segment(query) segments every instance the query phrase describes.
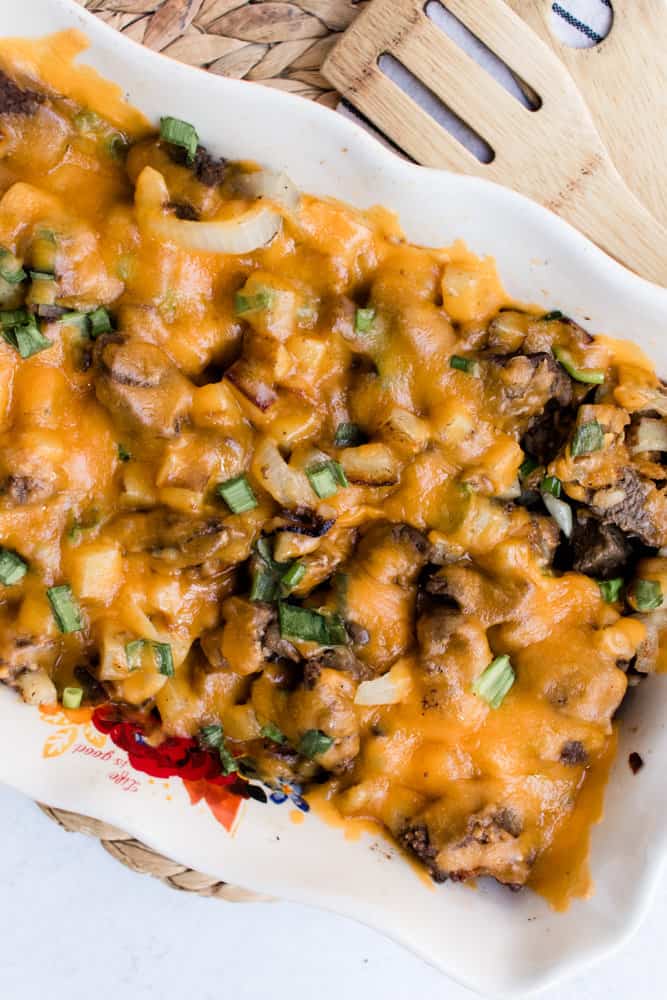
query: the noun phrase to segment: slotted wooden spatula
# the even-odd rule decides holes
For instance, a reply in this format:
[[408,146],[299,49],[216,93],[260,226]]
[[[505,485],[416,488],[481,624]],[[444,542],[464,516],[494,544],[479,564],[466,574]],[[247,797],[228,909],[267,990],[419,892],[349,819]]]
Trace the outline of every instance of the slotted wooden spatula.
[[[575,83],[550,47],[502,0],[447,0],[446,7],[541,97],[541,107],[533,112],[518,101],[426,16],[423,0],[373,0],[354,22],[326,59],[322,71],[344,96],[418,163],[484,176],[518,190],[561,215],[615,257],[650,280],[667,285],[667,233],[627,187],[612,162]],[[379,69],[379,56],[390,53],[445,104],[490,144],[495,154],[491,163],[482,163]]]
[[551,0],[506,0],[555,52],[569,71],[586,103],[614,163],[628,185],[658,220],[667,226],[667,0],[614,0],[612,28],[608,36],[596,47],[576,49],[563,44],[550,29]]

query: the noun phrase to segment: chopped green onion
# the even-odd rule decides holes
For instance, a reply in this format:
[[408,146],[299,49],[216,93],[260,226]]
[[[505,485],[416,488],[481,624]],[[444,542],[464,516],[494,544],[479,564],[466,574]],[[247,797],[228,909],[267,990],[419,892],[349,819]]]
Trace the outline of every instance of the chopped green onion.
[[58,322],[67,325],[74,325],[79,327],[81,333],[87,333],[89,325],[88,322],[88,314],[76,311],[72,311],[64,314],[59,318]]
[[65,584],[48,588],[46,592],[56,622],[61,632],[65,634],[81,631],[83,627],[83,622],[80,610],[73,596],[72,591],[69,585]]
[[572,457],[576,457],[580,455],[591,453],[602,449],[604,444],[604,435],[602,427],[597,420],[580,425],[575,430],[570,448]]
[[125,651],[128,665],[132,671],[141,668],[142,664],[143,651],[146,647],[151,649],[158,672],[168,677],[172,677],[174,673],[172,650],[170,644],[144,639],[136,639],[125,645]]
[[223,775],[227,776],[238,771],[239,767],[237,760],[229,750],[225,746],[221,746],[219,752]]
[[281,730],[273,723],[270,722],[262,726],[260,733],[263,738],[278,744],[283,744],[285,741],[285,737]]
[[281,637],[315,642],[322,646],[343,645],[347,640],[344,624],[338,615],[324,615],[310,609],[279,601],[279,621]]
[[272,568],[280,568],[283,564],[277,563],[273,558],[273,553],[270,540],[265,535],[256,540],[255,547],[256,551],[260,558]]
[[272,571],[264,568],[261,568],[254,572],[250,594],[250,600],[269,603],[276,599],[278,587],[276,577]]
[[280,579],[281,589],[284,593],[288,593],[298,585],[304,577],[306,573],[306,567],[304,563],[299,560],[295,560],[283,574]]
[[198,739],[200,746],[205,749],[218,750],[223,746],[224,736],[224,731],[222,725],[217,724],[213,724],[201,728],[199,732]]
[[153,651],[156,659],[157,668],[159,673],[165,676],[170,677],[174,676],[174,666],[171,645],[167,643],[153,641],[152,644]]
[[118,443],[117,448],[118,457],[121,462],[125,463],[131,460],[132,456],[122,443]]
[[554,476],[548,476],[543,478],[540,484],[540,488],[541,492],[550,494],[554,497],[559,498],[561,495],[561,480]]
[[198,133],[192,125],[180,119],[167,116],[160,119],[160,135],[161,139],[173,145],[183,148],[187,154],[188,163],[193,164],[199,143]]
[[100,306],[96,309],[88,314],[90,338],[94,339],[101,335],[112,331],[111,317],[106,308]]
[[237,315],[263,310],[271,308],[274,298],[274,292],[269,288],[259,290],[256,294],[247,295],[237,292],[234,297],[234,310]]
[[143,651],[146,645],[146,640],[141,639],[137,639],[126,644],[125,649],[127,662],[130,670],[135,670],[140,669],[142,662],[142,657]]
[[334,743],[333,739],[318,729],[312,729],[305,732],[300,741],[298,746],[298,750],[301,755],[312,759],[327,752]]
[[258,502],[245,474],[241,474],[218,485],[217,492],[228,506],[232,513],[237,514],[249,511],[258,506]]
[[524,479],[532,473],[539,465],[536,459],[529,456],[527,456],[519,467],[519,475],[520,479]]
[[548,312],[540,318],[544,321],[556,321],[564,319],[564,315],[562,311],[558,310],[554,310],[549,312]]
[[553,348],[554,355],[558,361],[568,374],[576,381],[587,384],[602,384],[605,380],[605,375],[604,371],[597,369],[592,369],[580,368],[576,366],[570,354],[564,349],[558,346]]
[[651,611],[657,609],[663,604],[663,595],[660,582],[639,578],[632,583],[631,594],[638,611]]
[[113,159],[119,161],[123,160],[127,154],[129,147],[128,139],[123,134],[116,132],[109,137],[106,144],[108,155]]
[[4,247],[0,247],[0,277],[11,284],[17,284],[23,281],[27,276],[19,259],[10,251]]
[[4,548],[0,548],[0,583],[6,586],[12,586],[19,582],[25,575],[28,568],[27,563],[11,550]]
[[65,709],[78,709],[81,705],[83,698],[84,690],[79,687],[66,687],[63,691],[62,700],[62,704]]
[[604,581],[598,581],[599,590],[604,601],[608,603],[612,603],[617,602],[624,583],[623,577],[619,577]]
[[21,310],[1,313],[2,335],[7,342],[16,349],[22,358],[26,359],[39,352],[52,346],[51,342],[41,333],[35,317]]
[[356,333],[367,333],[371,331],[373,327],[376,315],[376,310],[371,307],[367,308],[357,308],[355,312],[354,329]]
[[452,355],[449,362],[451,368],[468,373],[474,373],[477,366],[476,362],[472,359],[456,355]]
[[515,674],[508,655],[503,655],[495,658],[485,669],[473,684],[473,691],[495,709],[499,708],[515,681]]
[[32,316],[24,309],[6,310],[0,311],[0,325],[3,331],[31,322]]
[[354,447],[362,444],[366,441],[366,436],[358,425],[351,422],[339,424],[335,430],[334,443],[335,447]]
[[319,498],[325,499],[335,494],[340,486],[345,487],[349,485],[347,478],[341,465],[332,459],[306,468],[306,473],[314,491]]

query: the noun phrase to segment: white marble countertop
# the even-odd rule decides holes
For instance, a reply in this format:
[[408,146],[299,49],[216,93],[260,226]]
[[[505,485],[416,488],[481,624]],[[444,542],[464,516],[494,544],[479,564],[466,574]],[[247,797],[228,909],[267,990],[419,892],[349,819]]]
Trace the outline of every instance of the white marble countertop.
[[[109,857],[96,842],[82,835],[66,834],[42,815],[31,801],[0,785],[0,999],[7,1000],[250,1000],[308,998],[331,1000],[427,998],[431,1000],[472,1000],[473,995],[372,931],[345,919],[291,904],[228,904],[178,893],[145,876],[134,875]],[[667,920],[667,881],[643,928],[623,950],[584,976],[542,995],[546,1000],[600,1000],[626,996],[641,1000],[664,1000],[667,978],[662,961]]]

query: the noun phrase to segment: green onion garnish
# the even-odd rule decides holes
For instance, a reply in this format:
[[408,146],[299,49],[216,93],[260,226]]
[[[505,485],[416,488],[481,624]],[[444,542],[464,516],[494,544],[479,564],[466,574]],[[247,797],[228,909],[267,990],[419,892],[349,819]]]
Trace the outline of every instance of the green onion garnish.
[[223,775],[227,776],[238,771],[239,767],[237,761],[233,755],[225,746],[221,746],[219,752]]
[[27,277],[26,272],[23,268],[20,260],[9,250],[0,246],[0,276],[7,282],[11,284],[17,284],[23,281]]
[[2,334],[5,340],[19,353],[22,358],[26,359],[39,352],[52,346],[52,342],[43,335],[37,324],[35,317],[21,310],[2,313],[0,320],[2,327]]
[[273,723],[270,722],[261,727],[261,736],[266,739],[278,744],[283,744],[285,741],[285,737],[281,730]]
[[519,468],[519,475],[520,479],[524,479],[537,468],[539,464],[536,459],[529,456],[527,456],[521,464]]
[[63,691],[62,700],[62,704],[65,709],[76,709],[80,708],[82,701],[84,692],[82,688],[78,687],[66,687]]
[[182,148],[186,151],[188,163],[193,164],[199,143],[198,133],[192,125],[180,119],[167,116],[160,119],[160,135],[161,139],[171,144]]
[[127,154],[129,147],[129,143],[127,137],[117,131],[108,137],[106,144],[107,152],[110,157],[117,161],[122,161]]
[[77,130],[84,132],[93,131],[101,125],[101,119],[95,112],[88,110],[83,110],[76,115],[73,119],[73,123]]
[[256,293],[251,295],[247,295],[237,292],[234,297],[234,308],[235,314],[239,315],[251,312],[260,311],[271,308],[274,298],[274,292],[270,289],[266,288],[261,290]]
[[283,574],[280,579],[281,589],[284,594],[288,593],[298,585],[304,577],[306,573],[306,567],[304,563],[299,560],[295,560]]
[[335,430],[334,443],[335,447],[354,447],[363,444],[366,440],[366,436],[358,425],[351,422],[339,424]]
[[499,708],[515,681],[515,674],[508,655],[503,655],[495,658],[485,669],[473,684],[473,691],[495,709]]
[[563,348],[557,346],[552,349],[555,357],[571,378],[579,382],[589,384],[602,384],[605,380],[605,374],[603,370],[580,368],[576,366],[570,354]]
[[456,355],[452,355],[449,362],[451,368],[468,373],[473,373],[476,369],[476,362],[472,359],[471,359]]
[[313,729],[305,732],[300,741],[298,747],[298,752],[303,756],[313,759],[318,756],[327,752],[333,744],[334,740],[319,729]]
[[76,311],[72,311],[64,314],[59,318],[58,322],[67,325],[74,325],[79,327],[81,333],[88,333],[88,314]]
[[223,745],[224,737],[224,731],[222,725],[217,724],[213,724],[201,728],[199,732],[198,739],[200,746],[205,749],[218,749]]
[[561,496],[561,480],[554,476],[548,476],[541,479],[540,488],[541,492],[550,494],[557,498]]
[[258,506],[258,502],[245,474],[241,474],[222,483],[217,486],[217,491],[232,512],[236,514],[247,512]]
[[270,603],[277,597],[278,586],[275,574],[268,569],[264,568],[260,568],[254,572],[250,593],[250,600]]
[[344,624],[338,615],[324,615],[310,609],[279,601],[279,621],[281,637],[315,642],[322,646],[344,645],[347,638]]
[[93,340],[102,334],[107,333],[112,331],[112,324],[110,315],[106,309],[100,306],[87,316],[89,324],[89,335]]
[[651,611],[660,607],[663,603],[663,596],[660,582],[639,578],[634,581],[631,588],[631,594],[638,611]]
[[580,455],[591,453],[602,449],[604,444],[604,435],[602,427],[596,419],[592,421],[578,426],[575,430],[570,448],[572,457],[576,457]]
[[349,485],[342,466],[334,460],[330,460],[308,467],[306,473],[314,491],[319,498],[325,499],[335,494],[340,486],[345,487]]
[[122,443],[118,443],[117,448],[118,457],[121,462],[125,463],[131,460],[132,456]]
[[599,590],[604,601],[608,603],[612,603],[617,602],[624,583],[622,576],[605,581],[598,581]]
[[76,632],[83,629],[83,622],[80,610],[73,596],[72,591],[69,585],[65,584],[48,588],[46,592],[56,622],[61,632],[65,634]]
[[170,678],[174,675],[174,667],[171,646],[166,643],[143,639],[136,639],[125,645],[125,649],[128,665],[132,671],[138,669],[142,666],[143,649],[151,648],[158,672]]
[[357,308],[355,312],[354,329],[356,333],[367,333],[371,331],[373,327],[376,315],[376,310],[371,307],[367,308]]
[[559,310],[554,310],[549,312],[548,312],[540,318],[544,321],[556,321],[564,319],[564,314]]
[[10,586],[14,585],[22,580],[26,573],[28,568],[27,563],[11,550],[4,548],[0,548],[0,583],[6,586]]

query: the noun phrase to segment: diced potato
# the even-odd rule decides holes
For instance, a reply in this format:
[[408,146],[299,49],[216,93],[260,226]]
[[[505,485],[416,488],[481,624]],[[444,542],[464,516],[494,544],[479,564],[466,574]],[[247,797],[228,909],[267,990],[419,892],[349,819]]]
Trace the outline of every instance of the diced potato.
[[381,429],[389,445],[400,453],[406,455],[415,454],[425,448],[428,442],[430,431],[427,423],[410,411],[396,406],[391,412]]
[[107,540],[79,545],[70,556],[70,580],[75,595],[83,600],[88,600],[107,604],[113,600],[124,579],[124,566],[121,551],[118,543]]
[[284,342],[297,328],[297,310],[301,304],[301,298],[288,282],[266,272],[254,271],[243,286],[238,292],[236,298],[238,316],[252,326],[254,330],[263,335]]
[[312,506],[314,495],[307,477],[304,473],[290,467],[281,454],[273,441],[267,437],[258,444],[252,461],[252,471],[262,485],[282,506],[291,507],[301,506],[306,507]]
[[251,704],[231,706],[224,711],[222,720],[226,736],[235,741],[245,741],[260,738],[260,727]]
[[230,430],[236,428],[241,421],[241,410],[229,385],[224,381],[208,384],[196,389],[193,394],[192,417],[195,424],[202,427]]
[[498,276],[495,263],[491,257],[480,260],[452,263],[445,267],[442,284],[443,305],[450,318],[456,322],[482,321],[495,314],[502,305],[505,298]]
[[16,680],[16,685],[26,703],[32,705],[55,704],[58,699],[55,685],[48,675],[43,669],[32,671],[27,671],[21,674]]
[[322,540],[321,538],[302,535],[293,532],[283,531],[278,533],[274,547],[274,559],[279,562],[285,562],[314,552],[319,546]]
[[400,473],[400,464],[393,452],[388,446],[380,443],[372,443],[353,448],[346,448],[341,452],[340,461],[347,477],[350,482],[377,486],[393,485],[398,481]]
[[122,478],[123,492],[119,500],[123,506],[132,509],[153,507],[157,500],[157,492],[155,486],[154,473],[150,465],[135,462],[130,462],[123,469]]

